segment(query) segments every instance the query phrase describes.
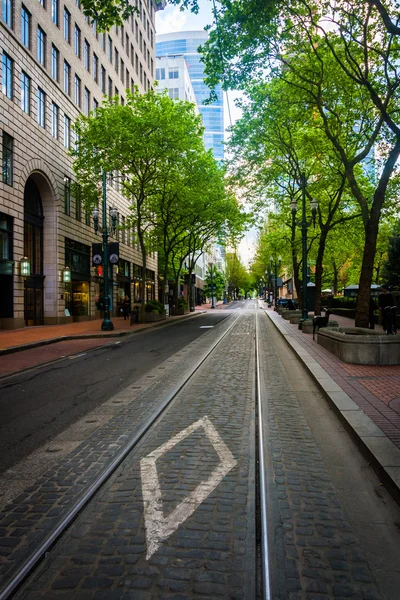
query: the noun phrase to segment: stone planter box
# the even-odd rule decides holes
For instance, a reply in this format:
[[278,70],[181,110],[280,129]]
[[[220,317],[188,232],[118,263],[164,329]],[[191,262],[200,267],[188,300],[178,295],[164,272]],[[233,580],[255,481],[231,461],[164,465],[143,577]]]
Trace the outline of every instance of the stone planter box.
[[[311,319],[307,319],[309,320],[303,322],[302,327],[303,334],[304,333],[313,334],[313,322]],[[329,321],[328,324],[327,328],[338,328],[338,322],[336,321]],[[320,331],[322,331],[322,329],[327,329],[325,328],[321,328]]]
[[293,315],[290,319],[290,323],[293,324],[299,324],[302,318],[301,314],[297,315]]
[[292,310],[286,309],[282,311],[281,315],[285,320],[289,320],[293,317],[300,316],[301,319],[301,311],[297,310]]
[[318,333],[318,343],[332,353],[345,362],[355,364],[378,365],[393,365],[400,364],[400,336],[394,335],[385,335],[380,332],[363,328],[341,327],[334,331],[323,327]]
[[151,312],[149,313],[145,313],[144,320],[145,323],[156,322],[164,320],[166,320],[166,314],[153,313]]

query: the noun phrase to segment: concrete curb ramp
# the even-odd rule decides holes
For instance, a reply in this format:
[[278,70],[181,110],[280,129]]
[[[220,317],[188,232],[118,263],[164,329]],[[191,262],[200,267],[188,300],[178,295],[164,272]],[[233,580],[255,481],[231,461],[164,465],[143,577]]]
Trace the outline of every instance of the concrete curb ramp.
[[329,375],[307,351],[301,344],[291,337],[290,332],[287,332],[277,318],[272,317],[266,310],[267,315],[308,371],[346,428],[350,433],[360,449],[364,453],[374,469],[398,504],[400,504],[400,451],[382,431]]

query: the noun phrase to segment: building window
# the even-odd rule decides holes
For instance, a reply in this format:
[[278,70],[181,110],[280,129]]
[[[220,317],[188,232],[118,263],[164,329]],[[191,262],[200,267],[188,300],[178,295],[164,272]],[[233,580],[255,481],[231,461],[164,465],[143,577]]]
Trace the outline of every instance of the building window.
[[90,93],[89,91],[85,86],[84,91],[84,114],[87,116],[89,116],[90,108]]
[[71,40],[71,15],[69,11],[64,7],[64,15],[63,26],[64,38],[69,44]]
[[123,47],[124,45],[124,38],[125,40],[124,33],[124,27],[122,24],[121,29],[121,43]]
[[98,58],[96,54],[94,52],[93,54],[93,78],[96,82],[97,84],[98,80]]
[[135,20],[135,37],[137,44],[138,42],[138,35],[139,33],[138,24]]
[[75,76],[74,95],[74,99],[75,103],[79,108],[81,104],[81,82],[80,78],[76,75]]
[[141,63],[140,66],[140,82],[143,83],[143,68]]
[[12,186],[13,184],[13,138],[3,131],[2,144],[3,148],[2,157],[2,181],[6,184]]
[[113,91],[113,86],[111,78],[109,76],[108,81],[108,95],[111,99]]
[[38,87],[37,94],[37,120],[38,124],[42,127],[45,128],[45,116],[46,100],[46,96],[44,91],[39,88]]
[[44,31],[38,25],[37,36],[37,58],[38,62],[42,65],[45,66],[46,49],[46,35]]
[[78,26],[76,25],[75,24],[74,33],[74,49],[75,53],[79,58],[80,56],[80,38],[81,32]]
[[64,213],[69,216],[70,215],[71,201],[71,183],[70,178],[66,177],[64,177]]
[[54,80],[58,81],[59,71],[59,52],[57,48],[52,44],[51,55],[51,74]]
[[13,219],[7,215],[0,213],[0,260],[13,260],[13,241],[12,237],[13,227]]
[[31,82],[30,78],[26,73],[22,72],[21,75],[21,107],[24,112],[30,115],[30,98]]
[[68,149],[70,148],[71,142],[71,122],[70,118],[66,115],[64,115],[64,147]]
[[59,24],[59,16],[58,18],[59,9],[58,0],[52,0],[52,4],[51,13],[52,22],[58,26]]
[[138,56],[135,52],[135,69],[137,76],[139,73],[139,61]]
[[178,79],[179,77],[179,70],[175,68],[171,69],[169,69],[169,79]]
[[70,82],[71,68],[68,62],[64,60],[64,75],[63,79],[64,85],[64,92],[69,95],[70,95]]
[[51,110],[51,133],[54,138],[58,139],[59,121],[59,107],[53,102],[52,101]]
[[121,60],[121,79],[122,83],[124,83],[125,69],[124,63],[122,59]]
[[143,50],[143,37],[141,32],[140,31],[139,40],[139,46],[141,53]]
[[13,0],[3,0],[2,5],[2,18],[5,23],[11,28],[12,28],[13,18]]
[[179,99],[179,88],[171,88],[168,90],[169,96],[172,99]]
[[84,45],[84,68],[88,71],[90,71],[90,46],[87,40],[85,38]]
[[38,0],[42,7],[45,8],[45,0]]
[[95,114],[96,114],[99,104],[98,102],[94,97],[93,100],[93,110]]
[[7,54],[3,52],[2,61],[2,90],[3,94],[7,96],[9,99],[13,99],[13,61]]
[[114,54],[114,67],[117,74],[119,73],[119,54],[117,49],[115,49]]
[[106,41],[106,34],[104,33],[102,33],[100,38],[100,42],[101,48],[105,53]]
[[132,43],[130,46],[130,60],[133,67],[134,65],[134,49]]
[[97,40],[98,36],[97,27],[97,23],[95,19],[92,23],[92,30],[93,34],[96,38]]
[[109,35],[108,38],[107,53],[109,61],[112,63],[112,41]]
[[151,72],[151,75],[153,78],[154,74],[153,60],[151,57],[151,70],[150,68]]
[[21,12],[21,39],[22,43],[26,48],[30,49],[30,18],[31,16],[27,9],[22,5]]
[[104,67],[102,65],[101,68],[101,89],[103,94],[106,94],[106,72]]
[[82,205],[81,190],[79,185],[76,185],[75,188],[75,217],[77,221],[81,221],[82,215]]
[[158,81],[165,80],[165,68],[157,68],[156,71],[156,78]]

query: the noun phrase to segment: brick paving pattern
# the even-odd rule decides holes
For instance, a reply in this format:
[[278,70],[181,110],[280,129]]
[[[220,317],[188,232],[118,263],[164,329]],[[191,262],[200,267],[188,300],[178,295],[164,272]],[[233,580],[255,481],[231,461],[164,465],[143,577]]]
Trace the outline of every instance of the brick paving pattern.
[[[50,561],[43,564],[40,575],[16,597],[33,599],[53,597],[99,599],[133,598],[140,600],[160,598],[182,600],[193,598],[212,600],[220,597],[234,599],[255,597],[255,548],[254,525],[255,520],[254,449],[254,347],[248,344],[254,333],[254,312],[245,314],[219,346],[217,352],[203,365],[156,426],[113,477],[89,508],[79,519],[53,554]],[[146,560],[146,542],[139,460],[206,415],[238,462],[192,514],[164,541],[150,559]],[[161,475],[163,513],[167,516],[200,482],[206,482],[217,462],[215,452],[201,430],[192,434],[168,451],[157,467]]]
[[298,329],[297,325],[292,325],[272,310],[268,312],[272,319],[279,319],[280,327],[284,329],[292,338],[296,339],[330,376],[371,419],[387,436],[396,446],[400,449],[400,365],[390,366],[380,366],[354,365],[345,363],[319,345],[316,340],[312,341],[312,335],[304,333]]
[[216,328],[209,331],[134,384],[112,398],[107,402],[121,404],[121,408],[117,415],[96,431],[70,454],[59,461],[58,465],[45,474],[11,503],[0,509],[0,587],[4,583],[31,551],[61,519],[72,503],[78,499],[97,476],[135,433],[155,409],[176,386],[186,372],[190,372],[202,354],[206,352],[212,341],[228,328],[230,323],[228,318]]
[[360,600],[371,600],[379,598],[369,567],[340,504],[337,493],[329,478],[315,441],[294,392],[286,378],[283,364],[274,349],[269,333],[274,326],[263,314],[260,335],[262,347],[263,370],[267,397],[267,406],[271,464],[273,469],[273,485],[269,488],[278,506],[278,514],[275,518],[272,557],[277,593],[276,597],[289,600],[321,600],[349,598]]

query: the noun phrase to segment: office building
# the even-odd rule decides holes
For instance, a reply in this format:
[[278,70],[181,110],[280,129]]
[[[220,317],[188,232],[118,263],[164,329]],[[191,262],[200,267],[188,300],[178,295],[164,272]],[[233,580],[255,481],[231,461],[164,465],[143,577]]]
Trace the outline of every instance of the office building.
[[[74,142],[73,123],[80,112],[88,114],[101,104],[104,95],[120,97],[121,102],[125,101],[125,90],[137,86],[142,93],[151,86],[155,75],[155,11],[164,7],[164,0],[136,0],[137,11],[125,25],[100,35],[81,11],[78,0],[3,0],[0,22],[1,58],[0,119],[2,174],[0,181],[0,328],[13,328],[28,325],[52,324],[92,318],[96,315],[103,289],[103,272],[101,267],[92,266],[92,243],[101,242],[101,237],[95,235],[90,214],[85,214],[78,189],[74,193],[74,177],[69,150]],[[147,299],[154,298],[156,293],[157,261],[155,254],[149,256],[147,273],[143,273],[141,254],[130,231],[118,230],[110,241],[120,241],[119,264],[109,267],[114,314],[121,299],[127,292],[133,301],[144,301],[139,296],[139,281],[145,277]],[[108,184],[108,206],[117,206],[119,215],[119,224],[124,226],[129,213],[129,203],[119,192],[118,180]],[[63,283],[63,272],[67,266],[71,272],[71,283]]]
[[206,149],[212,149],[215,158],[219,161],[224,158],[224,128],[223,95],[222,88],[219,84],[216,89],[217,99],[209,105],[202,104],[210,96],[210,91],[204,81],[204,65],[201,61],[198,49],[207,39],[207,33],[203,31],[182,31],[169,34],[156,35],[156,58],[183,55],[187,65],[190,78],[196,98],[196,102],[202,117],[205,129],[204,140]]

